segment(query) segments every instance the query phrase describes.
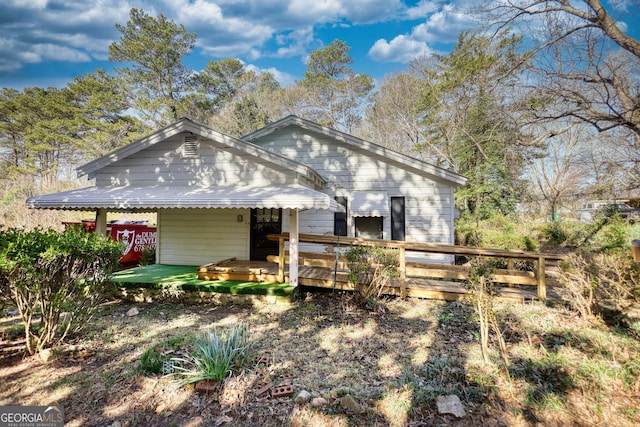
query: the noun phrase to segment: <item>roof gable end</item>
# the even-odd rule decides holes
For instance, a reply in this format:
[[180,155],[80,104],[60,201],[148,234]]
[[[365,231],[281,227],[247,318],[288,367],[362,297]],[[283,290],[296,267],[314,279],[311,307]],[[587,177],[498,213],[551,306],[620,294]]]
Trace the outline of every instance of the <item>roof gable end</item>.
[[219,132],[194,122],[184,117],[178,121],[142,138],[77,168],[78,177],[86,175],[90,178],[94,177],[97,171],[107,166],[111,165],[180,133],[189,132],[200,137],[216,141],[224,145],[244,152],[257,158],[269,161],[275,164],[289,169],[321,186],[325,183],[324,179],[315,171],[311,168],[288,158],[272,153],[246,141],[241,140]]
[[392,160],[428,175],[433,176],[448,181],[457,186],[462,186],[467,182],[467,178],[463,176],[395,151],[345,133],[310,121],[293,115],[290,115],[263,128],[242,137],[241,139],[248,142],[253,142],[279,130],[291,126],[295,126],[330,137],[334,139],[342,142],[354,149],[363,151],[387,159]]

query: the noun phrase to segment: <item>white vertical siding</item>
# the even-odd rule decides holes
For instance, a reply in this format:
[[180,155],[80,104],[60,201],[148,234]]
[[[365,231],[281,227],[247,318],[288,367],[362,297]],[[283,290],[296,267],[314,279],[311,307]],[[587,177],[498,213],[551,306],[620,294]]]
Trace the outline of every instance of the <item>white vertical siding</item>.
[[[162,264],[177,265],[201,265],[231,257],[236,257],[240,259],[249,259],[250,209],[163,209],[158,212],[158,247],[162,249],[158,254],[158,262]],[[243,222],[237,222],[238,215],[243,215]]]

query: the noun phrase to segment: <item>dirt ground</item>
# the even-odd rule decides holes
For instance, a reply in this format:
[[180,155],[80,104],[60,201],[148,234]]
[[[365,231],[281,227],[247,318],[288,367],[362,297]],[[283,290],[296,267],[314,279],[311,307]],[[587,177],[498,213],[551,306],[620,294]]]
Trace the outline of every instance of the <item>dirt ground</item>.
[[[27,357],[21,352],[18,319],[10,316],[0,319],[0,405],[46,405],[57,403],[64,408],[66,426],[410,426],[455,425],[465,426],[558,425],[633,425],[640,421],[638,385],[621,378],[614,403],[605,396],[596,397],[599,408],[593,408],[593,401],[580,396],[586,386],[562,378],[572,367],[549,363],[539,370],[534,363],[516,365],[535,369],[530,372],[514,368],[508,380],[496,364],[485,365],[480,359],[477,332],[472,312],[465,304],[423,300],[387,301],[381,313],[356,308],[344,294],[306,294],[290,305],[266,305],[258,307],[231,305],[133,304],[115,300],[104,304],[84,333],[55,350],[47,363],[39,357]],[[178,337],[187,343],[207,328],[227,326],[242,320],[248,323],[255,354],[245,369],[223,382],[211,393],[199,393],[192,387],[178,387],[170,378],[142,373],[138,367],[144,351]],[[532,361],[537,353],[550,348],[545,332],[554,321],[565,325],[572,315],[552,313],[542,304],[507,308],[503,319],[511,333],[507,337],[512,350],[512,360],[520,362],[527,351]],[[438,413],[436,398],[443,395],[458,395],[465,410],[464,417]],[[627,342],[613,357],[620,363],[639,363],[634,342]],[[291,386],[292,396],[272,397],[275,386]],[[541,330],[524,333],[526,318],[541,326]],[[180,355],[184,348],[168,347],[163,350]],[[310,394],[308,399],[295,399],[302,390]],[[135,306],[140,314],[127,317],[127,312]],[[597,392],[610,393],[604,387]]]

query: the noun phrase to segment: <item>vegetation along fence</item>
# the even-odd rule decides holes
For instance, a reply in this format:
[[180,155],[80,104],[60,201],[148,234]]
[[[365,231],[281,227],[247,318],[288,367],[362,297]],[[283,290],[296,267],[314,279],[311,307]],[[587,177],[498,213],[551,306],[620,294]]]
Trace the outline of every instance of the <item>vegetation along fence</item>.
[[[468,265],[456,265],[449,263],[431,263],[407,261],[407,254],[423,253],[453,257],[479,257],[499,259],[503,260],[505,268],[495,270],[491,280],[495,282],[509,286],[537,287],[537,297],[541,300],[547,299],[548,268],[564,258],[563,254],[549,253],[541,253],[513,250],[494,249],[429,243],[367,239],[327,235],[299,234],[299,243],[315,244],[324,246],[324,253],[304,252],[299,253],[299,265],[303,266],[320,267],[343,271],[348,269],[344,255],[339,250],[336,257],[336,248],[347,249],[351,246],[376,246],[399,251],[399,279],[400,295],[404,298],[407,294],[407,281],[412,278],[422,278],[460,282],[468,280],[472,268]],[[269,240],[279,240],[279,255],[267,258],[279,264],[278,280],[284,281],[285,273],[285,264],[289,262],[289,253],[285,249],[285,242],[289,240],[289,233],[268,235]]]

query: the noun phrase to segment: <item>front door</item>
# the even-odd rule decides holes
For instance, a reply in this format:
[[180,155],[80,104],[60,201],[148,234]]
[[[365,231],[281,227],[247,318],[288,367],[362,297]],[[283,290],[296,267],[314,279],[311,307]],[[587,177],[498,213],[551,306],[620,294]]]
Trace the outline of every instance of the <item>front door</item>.
[[251,209],[251,249],[250,256],[251,260],[266,260],[268,255],[278,255],[278,241],[272,241],[267,239],[267,234],[280,234],[282,231],[282,209],[269,208]]

